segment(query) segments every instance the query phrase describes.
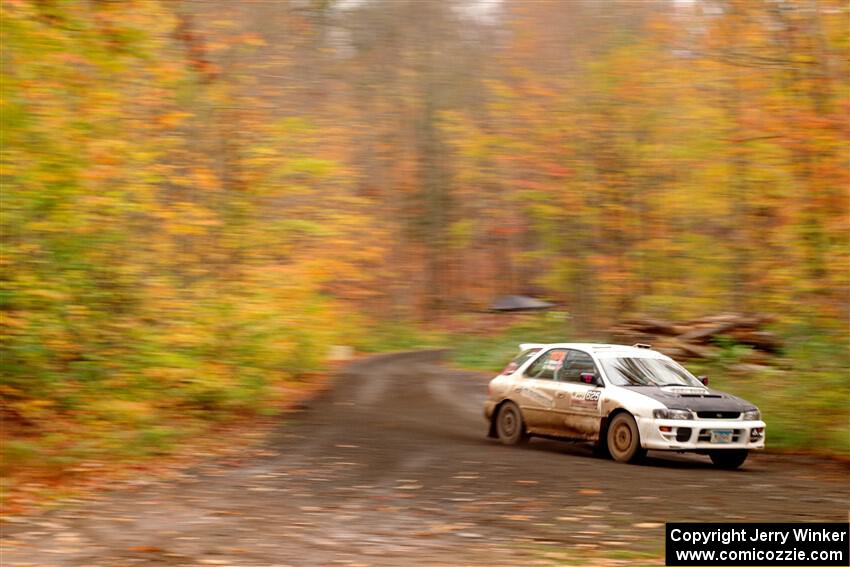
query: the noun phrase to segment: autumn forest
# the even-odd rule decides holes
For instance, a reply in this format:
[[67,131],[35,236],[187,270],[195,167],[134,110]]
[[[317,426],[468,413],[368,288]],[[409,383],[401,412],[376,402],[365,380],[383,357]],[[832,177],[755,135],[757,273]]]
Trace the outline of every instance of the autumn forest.
[[[351,0],[209,1],[5,0],[2,6],[2,358],[5,473],[22,463],[47,475],[97,455],[156,453],[208,421],[260,411],[281,384],[320,370],[331,344],[382,351],[381,337],[409,334],[425,344],[450,342],[451,321],[475,317],[500,295],[523,294],[553,301],[580,338],[597,336],[624,317],[641,315],[678,320],[725,312],[766,314],[789,343],[818,339],[832,385],[823,407],[846,414],[850,263],[848,6],[841,0],[533,0]],[[798,352],[789,364],[810,371],[817,363]],[[811,442],[788,434],[789,445]]]

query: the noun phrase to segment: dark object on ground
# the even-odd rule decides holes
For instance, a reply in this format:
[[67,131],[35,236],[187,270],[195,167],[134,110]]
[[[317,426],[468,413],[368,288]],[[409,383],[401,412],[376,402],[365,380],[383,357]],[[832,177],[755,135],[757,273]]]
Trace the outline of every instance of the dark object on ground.
[[492,303],[489,308],[494,311],[514,311],[537,310],[547,309],[555,306],[555,304],[549,302],[526,296],[511,295],[501,297]]

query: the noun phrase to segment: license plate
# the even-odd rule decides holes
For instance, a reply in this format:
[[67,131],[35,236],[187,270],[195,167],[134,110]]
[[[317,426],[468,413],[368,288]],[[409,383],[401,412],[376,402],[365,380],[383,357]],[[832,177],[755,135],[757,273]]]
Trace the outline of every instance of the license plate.
[[733,430],[711,430],[710,443],[732,443]]

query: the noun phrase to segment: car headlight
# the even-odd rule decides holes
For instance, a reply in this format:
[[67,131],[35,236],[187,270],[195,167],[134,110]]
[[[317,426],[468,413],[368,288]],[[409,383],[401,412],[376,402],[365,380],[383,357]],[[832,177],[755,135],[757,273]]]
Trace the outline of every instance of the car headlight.
[[693,419],[693,415],[689,410],[681,409],[657,409],[653,411],[653,417],[657,419],[687,420]]
[[754,420],[760,420],[760,411],[754,407],[753,409],[745,410],[742,414],[742,419],[747,421]]

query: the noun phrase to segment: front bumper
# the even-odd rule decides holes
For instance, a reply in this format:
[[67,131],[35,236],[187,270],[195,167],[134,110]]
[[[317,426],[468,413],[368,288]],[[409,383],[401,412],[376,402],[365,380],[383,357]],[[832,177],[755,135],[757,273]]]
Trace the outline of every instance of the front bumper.
[[[765,445],[765,423],[760,420],[745,421],[739,420],[679,420],[659,419],[648,417],[637,417],[637,423],[640,433],[642,448],[655,450],[694,451],[734,449],[763,449]],[[723,443],[711,443],[711,430],[732,431],[732,441]],[[756,435],[753,430],[761,429],[760,435]],[[662,427],[670,429],[662,432]]]

